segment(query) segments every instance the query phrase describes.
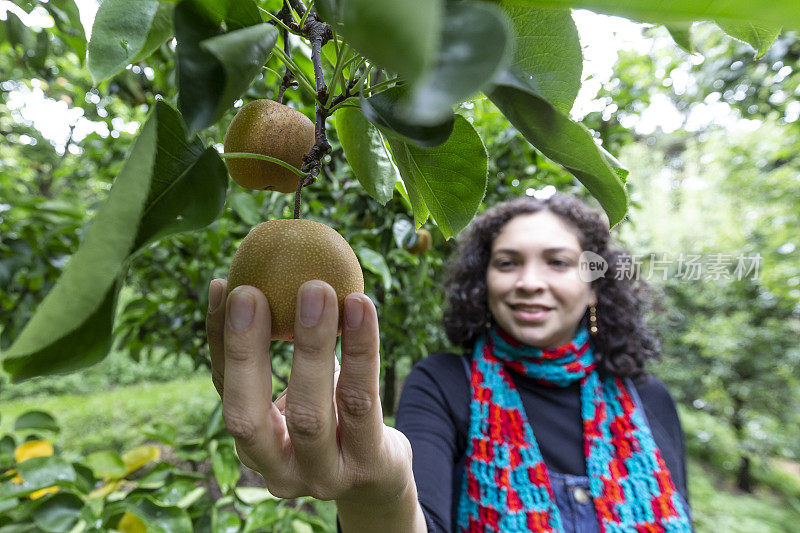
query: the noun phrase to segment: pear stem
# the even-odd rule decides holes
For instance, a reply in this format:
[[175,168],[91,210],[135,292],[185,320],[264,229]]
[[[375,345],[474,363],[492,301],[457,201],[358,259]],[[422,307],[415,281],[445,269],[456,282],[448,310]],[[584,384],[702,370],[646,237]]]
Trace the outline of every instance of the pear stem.
[[224,159],[233,159],[244,158],[259,159],[277,164],[291,171],[301,177],[307,177],[308,173],[296,168],[296,167],[277,158],[260,154],[249,153],[245,152],[228,152],[224,153],[220,153],[219,156]]

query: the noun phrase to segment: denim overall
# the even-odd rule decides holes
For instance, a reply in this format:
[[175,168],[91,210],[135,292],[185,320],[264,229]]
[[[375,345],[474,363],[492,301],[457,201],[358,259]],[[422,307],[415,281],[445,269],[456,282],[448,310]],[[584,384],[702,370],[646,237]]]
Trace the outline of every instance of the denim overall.
[[[555,498],[561,516],[564,533],[600,533],[599,525],[589,486],[589,477],[558,473],[548,469],[548,473]],[[458,520],[458,504],[463,478],[466,453],[455,466],[453,480],[453,502],[451,519],[452,529],[456,531]],[[647,419],[643,405],[634,384],[630,379],[625,378],[626,387],[636,406],[640,410],[647,425],[651,427],[650,423]],[[691,522],[691,516],[689,508],[683,496],[676,491],[679,499],[682,503]],[[470,370],[465,358],[461,357],[468,375],[470,375]]]

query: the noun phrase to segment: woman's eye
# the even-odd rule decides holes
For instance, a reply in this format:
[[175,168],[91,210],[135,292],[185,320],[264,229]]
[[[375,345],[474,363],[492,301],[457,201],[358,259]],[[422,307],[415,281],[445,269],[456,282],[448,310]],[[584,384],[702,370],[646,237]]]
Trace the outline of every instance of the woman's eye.
[[552,265],[560,267],[566,267],[570,266],[570,263],[566,261],[560,260],[552,260],[551,263]]

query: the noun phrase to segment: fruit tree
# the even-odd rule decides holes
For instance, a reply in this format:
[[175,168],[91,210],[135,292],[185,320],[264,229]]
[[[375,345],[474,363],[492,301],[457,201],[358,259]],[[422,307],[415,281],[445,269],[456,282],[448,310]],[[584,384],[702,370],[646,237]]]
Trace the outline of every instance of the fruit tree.
[[[104,0],[100,5],[87,43],[74,0],[17,1],[27,12],[39,6],[50,14],[63,41],[82,60],[95,85],[129,92],[133,105],[148,104],[126,74],[130,64],[138,68],[159,55],[178,91],[150,103],[147,117],[77,249],[56,282],[3,355],[3,369],[14,379],[79,370],[105,357],[111,346],[118,300],[132,259],[158,240],[207,227],[219,218],[229,194],[228,173],[238,185],[292,198],[294,219],[304,218],[303,191],[328,178],[330,135],[335,135],[361,188],[381,206],[397,195],[414,223],[398,232],[404,248],[420,255],[430,246],[431,236],[420,227],[430,219],[446,240],[456,236],[475,215],[487,191],[499,187],[487,170],[490,155],[474,125],[460,111],[460,103],[483,94],[538,152],[573,175],[604,209],[612,226],[624,219],[628,205],[625,171],[584,126],[568,116],[581,84],[581,48],[570,8],[584,8],[650,23],[664,24],[682,47],[691,49],[691,24],[697,20],[713,20],[730,36],[750,43],[762,54],[783,28],[800,28],[800,5],[794,0],[777,0],[761,6],[742,0],[699,3],[689,0],[655,3],[642,0],[503,0],[497,1],[395,0],[194,0]],[[0,36],[24,57],[38,43],[10,11]],[[313,117],[283,103],[287,91],[313,108]],[[239,108],[222,145],[208,138]],[[253,99],[248,92],[256,84],[268,87],[268,98]],[[366,267],[381,273],[380,260]]]

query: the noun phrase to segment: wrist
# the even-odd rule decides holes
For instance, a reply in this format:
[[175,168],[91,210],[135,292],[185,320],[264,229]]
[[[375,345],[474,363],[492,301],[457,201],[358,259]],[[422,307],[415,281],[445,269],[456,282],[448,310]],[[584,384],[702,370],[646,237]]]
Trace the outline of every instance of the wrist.
[[358,533],[362,531],[379,531],[383,533],[400,532],[426,532],[427,528],[422,510],[418,500],[417,488],[412,475],[401,491],[394,496],[377,501],[373,498],[340,500],[336,501],[338,516],[343,533]]

